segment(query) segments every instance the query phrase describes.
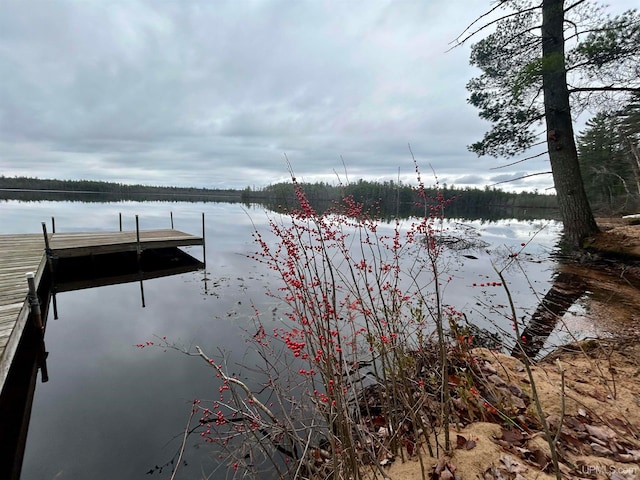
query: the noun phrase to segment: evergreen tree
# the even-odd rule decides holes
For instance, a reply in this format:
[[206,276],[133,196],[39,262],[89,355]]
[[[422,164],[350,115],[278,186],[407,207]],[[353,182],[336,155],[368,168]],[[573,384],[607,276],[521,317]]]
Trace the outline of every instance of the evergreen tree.
[[580,246],[583,238],[598,232],[583,185],[572,123],[572,107],[579,110],[589,107],[611,105],[618,96],[640,91],[637,62],[640,55],[640,15],[634,10],[613,18],[606,16],[601,8],[585,0],[566,2],[562,0],[503,0],[491,9],[491,13],[506,11],[499,18],[461,36],[457,42],[463,43],[483,31],[486,26],[495,24],[495,31],[472,46],[471,63],[481,69],[482,74],[469,82],[470,103],[480,109],[480,116],[493,124],[482,140],[469,147],[478,154],[509,157],[521,154],[538,145],[546,146],[565,229],[565,239],[570,245]]
[[586,191],[590,201],[593,206],[604,204],[610,209],[615,209],[619,198],[631,196],[634,185],[634,174],[625,156],[624,147],[621,141],[621,137],[615,133],[619,130],[620,119],[614,115],[600,113],[587,122],[585,131],[578,136],[578,149],[582,175]]

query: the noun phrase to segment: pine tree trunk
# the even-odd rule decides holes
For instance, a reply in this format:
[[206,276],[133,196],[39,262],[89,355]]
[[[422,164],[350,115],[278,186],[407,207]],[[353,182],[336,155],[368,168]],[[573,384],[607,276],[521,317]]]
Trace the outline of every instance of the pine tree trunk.
[[589,205],[582,180],[573,130],[566,76],[564,44],[564,0],[543,0],[542,9],[542,66],[543,88],[548,150],[554,183],[564,226],[564,240],[570,247],[580,247],[585,238],[599,232]]

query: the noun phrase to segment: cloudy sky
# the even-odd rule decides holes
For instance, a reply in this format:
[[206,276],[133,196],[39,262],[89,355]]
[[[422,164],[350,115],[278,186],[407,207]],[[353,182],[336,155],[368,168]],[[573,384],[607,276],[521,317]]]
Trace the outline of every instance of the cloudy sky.
[[[467,103],[466,82],[478,72],[468,65],[468,46],[447,52],[450,42],[493,3],[488,0],[206,0],[124,0],[118,1],[0,0],[0,175],[68,179],[90,179],[133,183],[221,188],[261,187],[287,178],[286,153],[298,177],[308,181],[336,181],[335,172],[343,172],[342,157],[351,180],[358,178],[377,179],[414,178],[408,143],[425,172],[433,168],[443,183],[481,187],[511,177],[548,169],[544,159],[492,171],[503,162],[489,157],[478,159],[465,146],[481,138],[487,127]],[[547,187],[551,177],[535,177],[504,186],[510,189]],[[634,0],[616,0],[616,8],[630,7]]]

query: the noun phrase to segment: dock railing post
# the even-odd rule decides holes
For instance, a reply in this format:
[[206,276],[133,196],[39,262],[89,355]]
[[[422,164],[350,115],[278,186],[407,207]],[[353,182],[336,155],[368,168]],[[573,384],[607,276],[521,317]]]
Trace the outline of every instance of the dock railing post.
[[35,324],[41,333],[44,333],[44,329],[42,319],[40,305],[35,284],[35,276],[33,272],[28,272],[26,276],[28,284],[28,291],[29,303],[31,311],[32,312]]
[[140,262],[142,250],[140,241],[139,222],[139,216],[135,214],[136,234],[137,254],[138,263]]
[[206,270],[206,241],[205,218],[205,214],[206,213],[202,212],[202,235],[203,255],[203,262],[205,270]]
[[55,221],[55,217],[52,216],[51,218],[52,228],[52,233],[56,234]]
[[119,231],[122,232],[122,214],[120,211],[119,216]]
[[45,247],[47,255],[49,255],[50,251],[50,248],[48,235],[47,231],[46,224],[45,222],[42,222],[42,229],[44,237]]
[[170,212],[171,229],[172,229],[173,231],[174,227],[173,212]]
[[54,276],[55,270],[53,259],[53,252],[50,247],[49,239],[45,221],[41,223],[44,238],[45,246],[45,254],[47,258],[47,263],[52,276],[52,283],[55,284]]

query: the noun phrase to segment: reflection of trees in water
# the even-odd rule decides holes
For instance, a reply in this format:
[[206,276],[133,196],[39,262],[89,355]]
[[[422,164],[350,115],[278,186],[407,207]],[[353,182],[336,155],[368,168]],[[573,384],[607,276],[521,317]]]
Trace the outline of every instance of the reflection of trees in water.
[[539,353],[547,339],[556,327],[557,323],[569,309],[587,290],[587,283],[579,276],[573,273],[561,272],[556,276],[550,289],[539,303],[528,324],[522,333],[511,353],[513,356],[521,358],[525,355],[530,358],[534,358]]

